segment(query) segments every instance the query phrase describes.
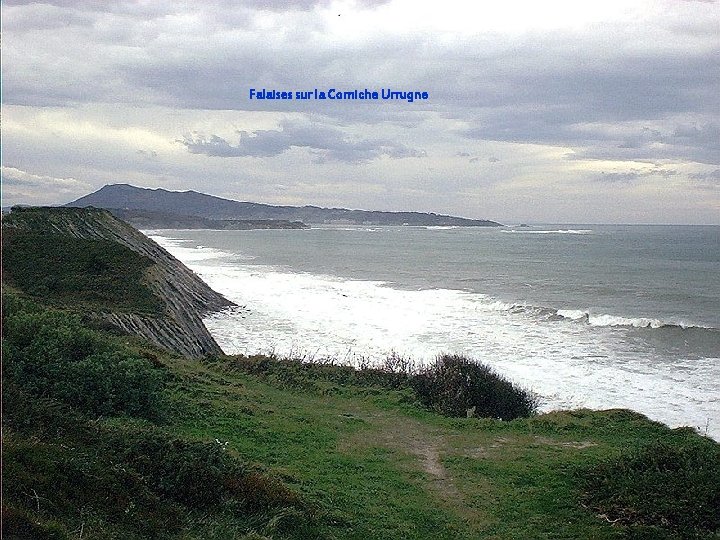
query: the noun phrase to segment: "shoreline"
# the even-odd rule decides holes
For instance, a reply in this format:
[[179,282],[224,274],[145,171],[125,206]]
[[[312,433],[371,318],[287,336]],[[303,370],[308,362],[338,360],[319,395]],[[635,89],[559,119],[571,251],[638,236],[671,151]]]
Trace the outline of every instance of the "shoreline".
[[[286,313],[296,313],[291,317],[277,316],[263,319],[254,309],[284,301],[303,288],[319,302],[331,302],[338,310],[334,319],[348,317],[348,329],[351,322],[353,297],[358,298],[359,290],[397,297],[394,303],[418,304],[423,291],[398,291],[391,287],[376,288],[369,282],[346,281],[340,278],[324,281],[314,289],[313,279],[323,277],[271,272],[273,287],[279,287],[281,279],[295,280],[295,284],[282,282],[283,291],[267,291],[269,283],[262,283],[263,269],[253,264],[254,280],[246,285],[255,292],[249,297],[226,285],[247,278],[247,273],[229,278],[230,268],[224,265],[218,267],[222,254],[214,253],[215,260],[205,259],[201,250],[184,248],[164,241],[163,246],[199,274],[209,285],[240,305],[247,305],[251,311],[214,314],[203,319],[205,325],[226,353],[274,353],[283,356],[298,356],[316,360],[333,357],[344,363],[371,358],[379,362],[393,352],[413,359],[419,364],[426,363],[442,352],[464,354],[490,364],[501,373],[543,397],[541,411],[551,411],[588,407],[599,410],[627,408],[674,427],[690,425],[704,433],[709,419],[708,435],[720,441],[720,426],[711,422],[720,412],[701,413],[702,409],[688,410],[689,401],[683,401],[682,392],[672,384],[670,372],[663,376],[649,366],[638,365],[628,372],[612,365],[607,358],[589,356],[565,361],[530,358],[512,358],[509,352],[500,354],[506,358],[494,362],[468,349],[455,349],[442,344],[431,345],[418,343],[411,347],[362,347],[349,331],[341,335],[332,335],[327,317],[305,311],[308,307],[301,304],[284,306]],[[621,385],[630,393],[617,394],[607,376]],[[434,325],[444,314],[440,310],[426,322]],[[366,325],[368,331],[381,332],[379,320],[375,326]],[[240,337],[231,330],[242,325],[245,329]],[[655,398],[647,400],[649,383]],[[599,332],[613,332],[612,328],[598,328]],[[438,295],[438,291],[425,291],[426,295]],[[506,314],[505,323],[511,325],[510,314]],[[647,375],[638,375],[638,368],[644,369]],[[224,277],[213,274],[219,267]],[[307,320],[316,316],[315,327]],[[467,293],[456,291],[450,294],[462,296]],[[614,374],[604,375],[608,369],[615,370]],[[411,310],[400,317],[412,317]],[[503,331],[493,327],[494,332]]]

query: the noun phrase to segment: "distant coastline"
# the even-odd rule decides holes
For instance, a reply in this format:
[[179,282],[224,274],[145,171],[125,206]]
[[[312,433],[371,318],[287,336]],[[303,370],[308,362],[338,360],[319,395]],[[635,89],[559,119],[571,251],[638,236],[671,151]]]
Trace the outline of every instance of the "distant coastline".
[[226,230],[280,229],[304,229],[309,227],[304,222],[273,219],[214,219],[197,216],[183,215],[173,213],[121,208],[107,208],[114,216],[130,224],[139,229],[193,229]]
[[[466,218],[440,214],[419,212],[358,210],[342,208],[324,208],[316,206],[278,206],[266,204],[231,200],[193,191],[169,191],[161,188],[155,189],[141,188],[126,184],[105,185],[99,190],[64,205],[68,207],[93,207],[113,210],[140,211],[214,220],[268,221],[301,222],[305,224],[329,224],[336,223],[366,225],[450,226],[469,227],[502,227],[500,223],[491,220]],[[140,224],[140,228],[152,225]],[[297,228],[279,226],[275,228]],[[220,228],[227,228],[220,223]]]

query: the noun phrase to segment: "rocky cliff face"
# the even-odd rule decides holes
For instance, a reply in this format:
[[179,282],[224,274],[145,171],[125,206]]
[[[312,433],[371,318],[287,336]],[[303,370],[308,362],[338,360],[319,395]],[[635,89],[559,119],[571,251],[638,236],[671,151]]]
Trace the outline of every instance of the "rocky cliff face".
[[154,262],[144,273],[145,284],[164,305],[164,313],[157,315],[112,311],[99,311],[87,314],[93,319],[102,321],[128,333],[138,335],[166,349],[187,356],[196,357],[223,352],[203,324],[201,318],[206,313],[220,310],[235,305],[206,285],[200,278],[164,249],[125,222],[119,220],[107,211],[93,208],[45,208],[41,209],[24,209],[19,212],[23,219],[4,220],[3,226],[92,240],[107,240],[116,242]]

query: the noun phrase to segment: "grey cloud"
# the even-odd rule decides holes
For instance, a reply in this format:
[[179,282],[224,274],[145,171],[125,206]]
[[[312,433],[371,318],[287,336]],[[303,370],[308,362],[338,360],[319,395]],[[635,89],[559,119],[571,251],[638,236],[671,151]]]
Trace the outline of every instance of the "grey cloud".
[[696,180],[709,180],[717,182],[720,182],[720,169],[715,169],[714,171],[703,173],[694,173],[687,176],[690,178]]
[[121,3],[116,1],[94,0],[45,0],[41,1],[31,0],[3,0],[3,4],[7,6],[26,6],[49,5],[60,7],[78,9],[103,10]]
[[[716,49],[672,55],[649,52],[626,57],[621,55],[604,63],[584,64],[582,50],[575,59],[565,57],[567,64],[558,63],[553,56],[545,59],[536,53],[537,63],[543,69],[515,69],[498,76],[498,68],[489,68],[489,77],[498,79],[497,84],[485,83],[471,98],[489,106],[474,111],[470,108],[454,112],[458,117],[463,114],[472,119],[468,128],[459,132],[465,138],[567,146],[575,149],[578,157],[609,159],[687,159],[716,164],[720,158],[716,134],[720,108],[720,50]],[[616,122],[661,125],[662,131],[650,129],[621,137],[604,131],[605,126]],[[697,132],[676,130],[678,119],[691,114],[701,126]]]
[[578,143],[586,145],[571,157],[575,159],[630,159],[652,161],[662,159],[694,161],[702,163],[715,164],[720,163],[720,130],[717,124],[712,122],[704,124],[693,124],[671,125],[662,131],[654,129],[642,128],[632,133],[619,138],[597,131],[594,139],[575,139]]
[[660,167],[656,167],[650,170],[640,170],[634,169],[626,172],[612,173],[607,173],[603,172],[595,178],[596,181],[613,184],[628,184],[633,183],[642,178],[653,177],[667,178],[678,175],[678,170],[664,169]]
[[232,144],[225,139],[216,135],[204,136],[197,134],[187,136],[181,141],[191,153],[219,157],[268,157],[280,155],[293,147],[308,148],[314,156],[314,160],[319,163],[337,161],[354,163],[372,160],[384,156],[392,158],[423,157],[426,153],[393,141],[381,139],[361,139],[349,136],[337,129],[317,124],[309,124],[285,121],[279,130],[258,130],[251,134],[245,131],[238,131],[239,137],[237,144]]
[[[110,13],[156,13],[167,12],[179,9],[188,10],[201,7],[198,3],[191,0],[173,0],[173,2],[138,2],[127,0],[44,0],[40,1],[28,0],[3,0],[4,4],[10,6],[31,6],[44,4],[79,11]],[[306,10],[311,9],[315,6],[329,3],[329,0],[296,0],[292,2],[285,0],[243,0],[242,5],[247,8],[274,10]],[[229,9],[238,7],[238,2],[234,0],[207,0],[202,4],[211,6],[216,9]]]
[[[138,24],[119,17],[112,25],[119,36],[90,33],[81,40],[68,28],[63,34],[65,64],[77,68],[74,83],[52,62],[37,58],[28,73],[5,73],[5,99],[12,103],[52,104],[139,99],[161,105],[203,109],[312,111],[313,104],[255,102],[246,98],[250,86],[296,90],[318,87],[375,87],[386,85],[430,91],[431,101],[422,107],[440,111],[451,117],[475,119],[466,136],[473,138],[551,144],[570,142],[568,127],[578,123],[652,119],[686,113],[716,115],[720,107],[720,51],[701,47],[696,51],[666,52],[649,47],[626,54],[627,43],[616,28],[597,38],[558,35],[531,36],[514,43],[510,38],[468,37],[460,48],[438,45],[430,34],[399,40],[394,36],[386,36],[362,43],[337,47],[316,39],[325,29],[320,21],[311,15],[298,14],[297,25],[272,35],[252,28],[197,28],[201,35],[167,26],[165,18]],[[395,113],[388,107],[361,107],[332,103],[324,104],[322,112],[347,121],[383,121],[382,115]],[[284,2],[250,2],[241,9],[217,0],[203,11],[203,18],[231,18],[254,7],[288,7]],[[28,41],[24,47],[8,51],[12,59],[21,60],[24,49],[38,46]],[[129,9],[126,3],[116,2],[107,10]],[[94,57],[93,68],[85,64],[89,49]],[[403,107],[402,112],[417,111],[420,106]],[[608,50],[608,40],[618,39],[615,47]],[[136,30],[123,33],[123,28],[131,23]],[[43,85],[38,85],[35,73],[42,73]],[[188,9],[188,4],[179,3],[175,10]],[[300,4],[300,8],[316,4],[308,0]],[[100,83],[112,79],[111,87]],[[372,7],[377,1],[361,4]]]
[[91,186],[88,183],[74,178],[60,178],[47,175],[39,175],[28,172],[15,167],[3,166],[0,169],[0,177],[3,187],[9,194],[20,193],[36,194],[41,196],[53,193],[69,194],[75,194],[84,192]]
[[[511,170],[524,154],[500,153],[496,145],[470,144],[470,139],[567,147],[568,158],[646,161],[678,161],[720,164],[720,50],[714,6],[686,5],[679,16],[649,15],[649,24],[629,24],[518,34],[485,33],[448,35],[418,32],[403,35],[364,29],[361,39],[332,39],[343,18],[319,16],[329,1],[302,0],[294,5],[280,0],[237,2],[229,0],[140,2],[93,0],[47,0],[41,4],[9,0],[3,2],[3,93],[4,105],[68,107],[74,110],[109,108],[121,116],[126,109],[205,111],[213,108],[212,119],[162,126],[129,119],[125,125],[146,126],[171,140],[190,126],[202,126],[208,136],[193,134],[183,141],[189,153],[179,157],[163,151],[156,159],[149,153],[153,143],[131,143],[121,159],[99,142],[88,159],[88,146],[75,145],[70,134],[61,133],[56,155],[49,156],[47,145],[23,145],[21,131],[2,145],[23,157],[17,166],[68,177],[136,176],[149,184],[167,174],[180,187],[198,175],[183,172],[189,164],[217,167],[207,177],[223,178],[222,183],[234,182],[238,174],[222,172],[228,162],[195,158],[192,154],[222,156],[279,156],[298,146],[319,162],[357,163],[377,158],[417,156],[423,152],[389,140],[399,126],[415,127],[406,145],[437,149],[437,156],[447,156],[449,148],[472,149],[463,159],[482,153],[481,162],[497,151]],[[249,87],[294,90],[318,88],[382,88],[427,90],[432,98],[426,103],[342,103],[249,101]],[[288,124],[276,129],[222,138],[217,131],[243,115],[240,111],[286,112],[321,122]],[[640,180],[640,171],[618,169],[604,179],[609,187]],[[258,178],[272,164],[282,176],[287,158],[258,164]],[[383,1],[365,0],[354,3],[362,9],[380,7]],[[717,185],[716,179],[688,178],[697,185]],[[432,197],[440,197],[446,187],[439,180]],[[259,115],[247,114],[249,130]],[[348,179],[360,171],[348,167]],[[348,133],[366,133],[360,138],[348,137]]]
[[701,189],[712,190],[720,189],[720,169],[716,169],[712,171],[701,173],[694,173],[687,176],[694,182],[694,186]]
[[507,110],[505,116],[499,115],[484,119],[483,126],[462,130],[458,133],[467,138],[556,145],[571,147],[574,151],[567,159],[593,159],[654,161],[662,159],[694,161],[713,164],[720,163],[720,131],[710,115],[707,123],[684,124],[678,125],[675,121],[662,119],[655,122],[663,125],[661,130],[642,126],[643,121],[636,121],[634,126],[608,130],[608,126],[618,127],[611,122],[573,123],[578,119],[564,118],[560,114],[555,118],[523,118],[522,111]]
[[608,183],[624,183],[631,183],[639,179],[642,175],[638,173],[634,172],[624,173],[606,173],[602,172],[600,176],[596,177],[596,180],[601,182]]
[[[242,7],[272,11],[308,11],[318,7],[328,7],[332,2],[332,0],[244,0]],[[374,8],[388,3],[391,0],[355,0],[354,4],[358,7],[363,8]],[[237,7],[237,0],[216,0],[212,3],[217,7],[224,6],[227,10]]]
[[[310,10],[318,6],[326,6],[331,4],[331,0],[303,0],[290,2],[287,0],[252,0],[244,2],[244,6],[251,6],[255,8],[280,11],[295,10]],[[362,8],[373,8],[387,3],[391,0],[356,0],[355,5]]]
[[49,176],[32,174],[13,167],[2,167],[0,174],[0,180],[3,186],[3,200],[5,204],[11,205],[20,203],[41,205],[54,204],[75,198],[88,192],[92,185],[72,178],[56,178]]
[[675,141],[680,144],[684,144],[690,146],[700,146],[717,151],[720,155],[720,125],[713,123],[699,125],[698,124],[688,125],[688,124],[677,126],[672,136]]
[[102,24],[106,22],[100,19],[107,15],[115,15],[123,17],[125,23],[129,19],[141,19],[148,20],[178,13],[184,10],[198,8],[198,4],[185,1],[163,2],[140,2],[129,0],[45,0],[40,2],[20,0],[3,0],[3,4],[10,8],[10,12],[5,14],[10,21],[3,21],[12,25],[17,18],[22,18],[27,14],[36,14],[36,28],[48,27],[47,15],[53,14],[62,18],[70,17],[70,22],[75,18],[80,18],[84,21],[90,20]]
[[18,11],[17,12],[3,18],[3,32],[16,32],[59,29],[71,26],[81,26],[88,27],[92,26],[95,19],[91,15],[75,11],[67,10],[55,5],[45,4],[34,4],[14,11]]

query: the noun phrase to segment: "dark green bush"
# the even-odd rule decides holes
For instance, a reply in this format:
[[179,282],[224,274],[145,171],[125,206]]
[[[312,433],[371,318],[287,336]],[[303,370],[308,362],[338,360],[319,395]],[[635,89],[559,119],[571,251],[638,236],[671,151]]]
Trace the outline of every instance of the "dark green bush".
[[[164,537],[180,529],[189,515],[217,516],[226,512],[241,523],[263,523],[293,507],[305,515],[308,528],[314,526],[312,517],[298,495],[277,479],[246,467],[222,443],[186,440],[146,423],[133,422],[112,427],[86,419],[67,406],[47,398],[36,398],[24,392],[11,383],[3,392],[4,457],[3,496],[9,517],[4,537],[33,538],[53,537],[43,534],[75,530],[88,514],[94,516],[96,529],[85,529],[90,538],[99,526],[104,531],[119,531],[117,538],[151,538]],[[61,531],[53,524],[54,520],[64,525]]]
[[306,361],[291,358],[281,359],[274,356],[258,355],[248,356],[238,355],[233,357],[224,365],[228,369],[235,369],[258,376],[287,388],[304,391],[319,392],[323,389],[316,383],[323,382],[339,385],[352,385],[360,387],[369,387],[373,386],[394,389],[406,387],[411,374],[409,362],[393,355],[382,365],[375,367],[365,365],[360,368],[331,362],[313,361]]
[[23,540],[27,539],[40,540],[67,540],[69,537],[63,526],[53,522],[40,522],[23,510],[7,505],[3,505],[2,510],[2,537],[6,540]]
[[640,538],[663,537],[667,533],[684,538],[707,538],[720,533],[720,445],[711,440],[694,435],[676,446],[664,441],[626,451],[618,458],[605,461],[591,469],[579,471],[585,505],[612,522],[630,527],[628,533],[633,537]]
[[259,513],[279,508],[302,508],[303,504],[298,495],[278,479],[256,471],[250,471],[245,474],[235,475],[226,482],[226,486],[232,496],[246,512]]
[[36,438],[40,440],[53,439],[58,440],[69,437],[74,439],[82,438],[88,429],[84,426],[85,417],[66,404],[52,399],[32,396],[22,390],[10,380],[4,380],[2,391],[2,401],[3,411],[2,420],[4,428]]
[[[65,524],[66,531],[77,528],[83,520],[83,513],[92,514],[116,527],[134,531],[133,538],[154,538],[168,531],[175,531],[179,528],[182,516],[177,507],[161,498],[148,487],[141,476],[124,464],[113,463],[96,445],[74,444],[66,438],[63,443],[9,436],[4,442],[3,471],[3,500],[19,513],[33,516],[33,521],[57,521]],[[8,526],[7,533],[19,535],[25,526],[19,519],[13,527]],[[96,439],[102,438],[102,434],[96,433]]]
[[215,442],[196,442],[170,436],[157,429],[148,428],[140,430],[119,430],[109,433],[106,438],[106,453],[112,460],[131,468],[138,473],[151,490],[163,498],[173,500],[191,508],[207,508],[215,506],[224,498],[230,495],[229,485],[234,478],[244,476],[246,471],[237,461],[230,456],[223,445]]
[[534,414],[537,407],[537,401],[533,394],[516,386],[485,365],[473,362],[464,357],[455,355],[443,355],[429,366],[410,378],[410,383],[422,405],[444,415],[456,417],[465,417],[470,409],[475,416],[497,418],[509,420]]
[[365,363],[359,368],[331,363],[311,362],[260,355],[232,357],[226,368],[238,369],[289,388],[305,391],[322,391],[316,382],[321,381],[341,385],[353,385],[359,387],[369,387],[373,386],[400,390],[408,388],[412,389],[421,405],[444,415],[456,417],[465,417],[470,409],[475,416],[497,418],[507,420],[534,415],[537,408],[537,398],[530,392],[515,385],[486,366],[458,355],[442,355],[430,366],[420,369],[410,360],[393,354],[382,364],[375,366]]
[[51,310],[33,312],[21,309],[21,305],[16,303],[17,311],[4,313],[3,324],[3,374],[16,385],[34,396],[54,398],[70,405],[87,414],[98,415],[125,414],[155,419],[160,413],[163,387],[167,376],[166,371],[143,359],[136,358],[97,332],[85,327],[78,316]]

